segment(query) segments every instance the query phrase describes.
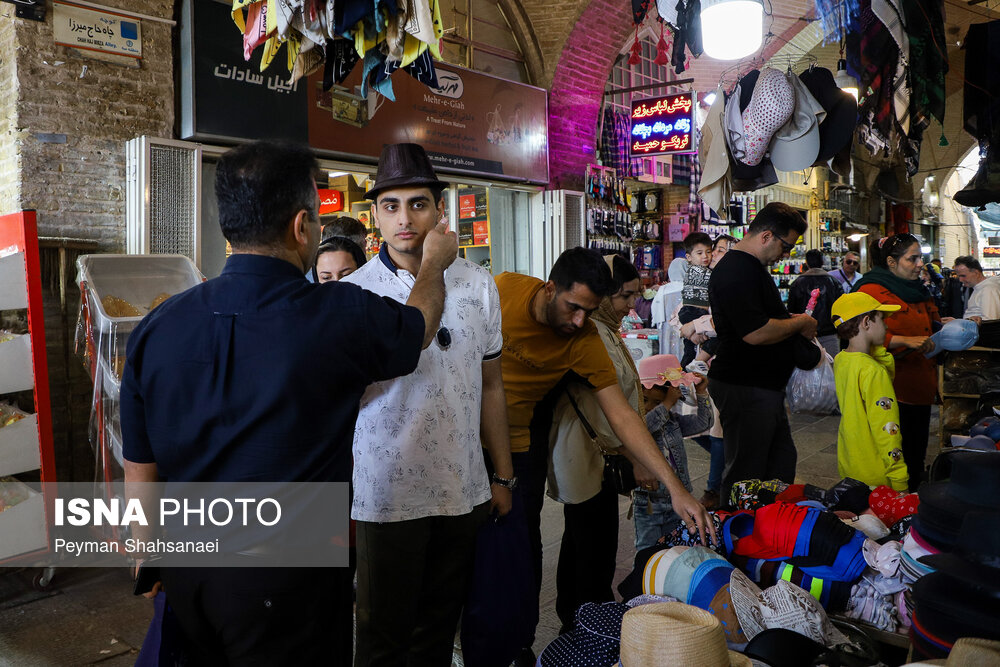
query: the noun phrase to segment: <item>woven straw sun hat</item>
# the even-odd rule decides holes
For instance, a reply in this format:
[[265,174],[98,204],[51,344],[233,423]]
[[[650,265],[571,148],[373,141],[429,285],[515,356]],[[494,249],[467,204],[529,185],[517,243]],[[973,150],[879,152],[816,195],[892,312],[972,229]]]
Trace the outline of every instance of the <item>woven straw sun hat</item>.
[[679,602],[667,602],[636,607],[625,613],[622,622],[620,661],[621,667],[645,667],[655,665],[697,665],[701,667],[750,667],[753,663],[744,655],[728,650],[724,633],[718,619],[708,612]]

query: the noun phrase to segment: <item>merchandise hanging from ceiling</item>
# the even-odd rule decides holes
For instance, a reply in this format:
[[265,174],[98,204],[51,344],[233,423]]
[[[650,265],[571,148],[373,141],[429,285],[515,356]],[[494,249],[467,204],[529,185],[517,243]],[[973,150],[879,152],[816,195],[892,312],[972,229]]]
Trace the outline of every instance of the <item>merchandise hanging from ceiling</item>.
[[286,48],[286,63],[293,82],[324,67],[324,91],[343,82],[360,60],[363,68],[361,94],[366,97],[370,88],[391,100],[395,99],[390,76],[399,68],[431,88],[438,86],[433,60],[441,60],[439,43],[443,33],[438,0],[364,0],[233,0],[231,16],[242,34],[245,60],[249,60],[254,50],[263,46],[264,51],[260,66],[262,72],[271,65],[283,44]]

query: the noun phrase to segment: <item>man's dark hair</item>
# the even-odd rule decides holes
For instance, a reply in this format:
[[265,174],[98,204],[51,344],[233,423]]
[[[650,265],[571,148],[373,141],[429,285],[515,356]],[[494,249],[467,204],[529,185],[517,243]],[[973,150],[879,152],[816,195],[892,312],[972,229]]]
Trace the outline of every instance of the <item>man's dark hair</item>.
[[738,242],[736,238],[727,234],[721,234],[713,241],[712,246],[713,251],[717,248],[720,243],[724,241],[728,242],[731,245]]
[[958,256],[953,263],[953,267],[957,267],[959,265],[963,265],[971,270],[982,272],[983,268],[980,262],[975,258],[971,256]]
[[711,239],[709,235],[703,232],[692,232],[683,239],[683,243],[685,252],[689,253],[693,251],[696,246],[701,245],[705,245],[710,249],[713,247]]
[[341,216],[333,219],[323,227],[322,238],[324,242],[335,237],[344,237],[349,239],[359,246],[364,247],[364,240],[369,232],[364,223],[354,218],[346,216]]
[[219,220],[222,232],[231,245],[238,248],[270,246],[280,241],[289,223],[300,210],[307,210],[314,219],[318,219],[316,207],[317,195],[314,176],[318,169],[316,158],[308,147],[296,144],[258,141],[242,145],[225,153],[217,163],[215,189],[219,211]]
[[782,202],[771,202],[760,210],[749,226],[748,231],[750,235],[756,235],[768,231],[781,238],[786,237],[793,230],[801,235],[807,231],[807,222],[797,210]]
[[889,257],[893,257],[898,261],[914,243],[919,243],[918,239],[910,233],[901,233],[878,239],[874,239],[869,248],[869,257],[873,265],[879,267],[888,269],[888,265],[887,261]]
[[612,275],[613,287],[612,295],[617,294],[622,291],[624,284],[633,280],[639,280],[639,272],[633,264],[620,255],[615,254],[612,261],[613,265]]
[[609,268],[603,258],[597,251],[581,247],[575,247],[564,251],[558,258],[551,268],[548,279],[553,282],[559,292],[571,289],[574,283],[584,284],[596,296],[601,298],[612,295],[614,291],[614,282]]
[[860,323],[864,317],[874,318],[878,316],[884,317],[883,311],[868,311],[852,318],[843,323],[836,328],[836,333],[839,338],[843,340],[847,341],[859,334],[860,328]]
[[811,249],[806,252],[805,259],[807,265],[811,268],[822,268],[824,261],[823,253],[816,249]]

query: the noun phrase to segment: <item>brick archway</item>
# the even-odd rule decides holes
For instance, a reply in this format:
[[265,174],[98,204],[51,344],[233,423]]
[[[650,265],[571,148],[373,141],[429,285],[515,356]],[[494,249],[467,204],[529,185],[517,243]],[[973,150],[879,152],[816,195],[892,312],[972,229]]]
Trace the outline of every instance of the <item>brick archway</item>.
[[575,23],[564,45],[554,72],[549,99],[549,147],[550,189],[582,189],[585,166],[594,160],[598,117],[602,106],[602,96],[614,62],[622,45],[633,30],[629,3],[621,0],[591,0]]
[[[615,59],[635,28],[631,20],[631,6],[629,0],[591,0],[575,22],[564,44],[554,71],[549,98],[549,160],[551,189],[582,189],[585,166],[594,160],[597,141],[598,116],[602,108],[602,97]],[[692,64],[690,69],[677,77],[718,80],[720,72],[734,63],[710,60],[703,56]],[[766,60],[803,29],[804,23],[791,22],[763,50],[762,55]],[[811,14],[811,0],[783,0],[782,8],[788,11],[801,11],[803,16]]]

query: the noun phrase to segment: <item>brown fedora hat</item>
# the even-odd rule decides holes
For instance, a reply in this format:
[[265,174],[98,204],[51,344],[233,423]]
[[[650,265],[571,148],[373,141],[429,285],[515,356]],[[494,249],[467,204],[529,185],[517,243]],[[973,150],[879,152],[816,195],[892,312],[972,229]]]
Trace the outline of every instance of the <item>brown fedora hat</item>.
[[437,187],[446,188],[448,184],[438,179],[430,160],[422,146],[410,143],[384,145],[379,161],[374,185],[366,193],[366,198],[373,201],[381,191],[399,187]]

